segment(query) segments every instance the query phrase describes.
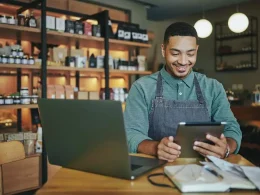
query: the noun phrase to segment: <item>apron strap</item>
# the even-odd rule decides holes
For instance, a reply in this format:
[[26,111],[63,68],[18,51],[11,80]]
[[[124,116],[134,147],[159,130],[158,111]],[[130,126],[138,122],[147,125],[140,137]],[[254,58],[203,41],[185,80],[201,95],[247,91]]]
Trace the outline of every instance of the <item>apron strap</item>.
[[156,94],[156,98],[162,98],[163,96],[163,90],[162,77],[160,72],[159,72],[157,80]]
[[202,104],[206,105],[206,103],[201,90],[199,83],[196,76],[194,74],[194,81],[195,87],[197,98],[200,104]]

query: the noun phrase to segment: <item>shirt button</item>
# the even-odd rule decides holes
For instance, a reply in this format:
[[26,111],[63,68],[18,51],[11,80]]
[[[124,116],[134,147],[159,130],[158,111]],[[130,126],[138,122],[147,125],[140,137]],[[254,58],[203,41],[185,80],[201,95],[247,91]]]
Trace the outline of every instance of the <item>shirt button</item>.
[[179,92],[179,95],[182,95],[182,92]]

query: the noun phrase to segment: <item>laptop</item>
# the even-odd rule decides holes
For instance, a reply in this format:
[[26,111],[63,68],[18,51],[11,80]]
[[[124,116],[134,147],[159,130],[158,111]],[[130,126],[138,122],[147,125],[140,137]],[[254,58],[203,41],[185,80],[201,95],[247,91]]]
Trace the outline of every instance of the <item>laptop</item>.
[[109,176],[132,180],[146,172],[162,165],[167,162],[158,159],[130,156],[128,153],[128,148],[124,124],[121,102],[117,101],[103,100],[69,100],[47,99],[39,99],[38,103],[43,129],[45,145],[49,161],[52,164],[68,168]]

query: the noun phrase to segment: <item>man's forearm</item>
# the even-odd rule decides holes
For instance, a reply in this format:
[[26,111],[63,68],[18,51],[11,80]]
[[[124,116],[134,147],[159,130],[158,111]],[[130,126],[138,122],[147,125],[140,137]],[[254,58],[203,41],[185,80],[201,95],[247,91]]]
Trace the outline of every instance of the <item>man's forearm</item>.
[[159,149],[157,149],[159,142],[157,141],[147,140],[145,140],[141,142],[138,146],[137,152],[140,153],[156,156],[157,156],[157,150]]
[[235,140],[231,138],[227,138],[227,142],[229,146],[230,150],[230,153],[232,153],[232,155],[235,151],[237,147],[237,144]]

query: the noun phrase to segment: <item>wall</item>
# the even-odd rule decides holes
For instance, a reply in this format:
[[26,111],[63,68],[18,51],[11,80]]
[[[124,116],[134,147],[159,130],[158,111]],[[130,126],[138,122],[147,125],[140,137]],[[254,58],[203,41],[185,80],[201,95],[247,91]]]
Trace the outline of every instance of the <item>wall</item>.
[[[204,69],[206,75],[210,77],[215,78],[223,84],[225,88],[231,88],[233,84],[243,84],[244,89],[254,90],[255,84],[260,83],[260,76],[259,78],[260,70],[260,65],[259,70],[255,71],[249,71],[227,72],[215,72],[215,56],[214,52],[215,46],[214,39],[215,33],[214,28],[215,22],[224,21],[228,19],[236,10],[236,6],[230,6],[223,8],[206,12],[206,18],[212,23],[213,27],[213,31],[211,35],[207,38],[199,40],[199,49],[196,67]],[[259,28],[260,24],[260,4],[259,0],[241,4],[239,10],[247,15],[256,16],[258,19],[258,36],[260,36]],[[175,21],[184,21],[194,25],[197,20],[201,18],[201,14],[193,15],[176,19],[174,20],[168,21],[168,25],[169,24]],[[260,62],[260,39],[259,38],[258,47],[258,65]],[[158,36],[156,37],[163,37],[163,34],[162,34]]]

